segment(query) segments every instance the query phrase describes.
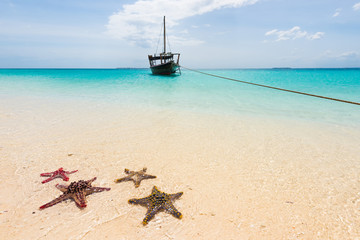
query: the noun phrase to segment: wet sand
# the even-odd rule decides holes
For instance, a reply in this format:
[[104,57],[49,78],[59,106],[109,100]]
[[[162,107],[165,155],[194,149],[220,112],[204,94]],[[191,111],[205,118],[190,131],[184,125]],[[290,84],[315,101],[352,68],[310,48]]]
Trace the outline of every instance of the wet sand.
[[[0,239],[360,239],[360,129],[343,126],[299,120],[227,115],[223,116],[173,110],[129,107],[122,108],[106,104],[50,100],[32,98],[8,97],[0,108],[0,180],[1,184],[0,207]],[[39,206],[59,196],[61,192],[54,185],[66,183],[59,178],[43,185],[39,173],[53,171],[60,167],[69,170],[80,170],[70,176],[70,182],[97,176],[94,186],[111,187],[111,191],[91,194],[87,198],[87,207],[81,211],[71,199],[44,210],[39,210]],[[183,196],[174,202],[175,207],[184,215],[180,220],[164,212],[159,213],[146,227],[141,224],[147,208],[128,204],[127,199],[148,196],[153,186],[168,193],[184,192]],[[139,170],[147,166],[149,174],[157,175],[156,179],[144,180],[138,189],[132,182],[114,184],[114,179],[124,176],[124,168]]]

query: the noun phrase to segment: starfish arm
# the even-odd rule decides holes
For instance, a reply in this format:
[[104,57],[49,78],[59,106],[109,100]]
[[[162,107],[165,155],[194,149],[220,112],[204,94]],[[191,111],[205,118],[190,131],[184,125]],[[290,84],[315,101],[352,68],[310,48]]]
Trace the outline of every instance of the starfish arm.
[[69,179],[70,178],[63,173],[60,173],[58,176],[62,178],[64,181],[68,181]]
[[136,198],[128,200],[128,203],[132,204],[136,204],[143,205],[147,206],[151,200],[150,201],[150,197],[144,197],[146,198],[134,199]]
[[131,181],[132,179],[135,184],[135,186],[136,188],[140,186],[141,181],[145,179],[156,178],[156,176],[142,174],[140,175],[136,175],[133,179],[132,177]]
[[54,175],[56,176],[52,176],[47,179],[41,182],[43,183],[43,184],[48,182],[56,178],[58,176]]
[[143,174],[142,179],[152,179],[157,177],[153,175],[152,175],[144,175]]
[[143,220],[143,225],[147,225],[150,220],[154,218],[155,214],[161,210],[162,206],[163,205],[156,205],[154,206],[150,206],[148,209],[144,219]]
[[136,178],[136,179],[137,180],[131,179],[134,183],[136,188],[139,187],[142,179]]
[[86,181],[89,185],[90,184],[93,182],[98,178],[96,177],[95,177],[91,179]]
[[172,201],[179,198],[183,195],[183,192],[179,192],[175,194],[170,194],[169,196],[171,200]]
[[132,171],[128,169],[124,169],[124,172],[127,174],[134,174],[134,171]]
[[41,173],[40,176],[47,177],[51,177],[54,173],[55,172],[50,172],[48,173]]
[[97,187],[89,187],[91,188],[87,188],[85,191],[86,195],[88,195],[95,192],[109,191],[111,188]]
[[161,194],[161,193],[155,185],[152,190],[152,194],[151,192],[152,196],[154,194]]
[[76,170],[72,171],[65,171],[66,174],[72,174],[78,171],[79,170]]
[[63,193],[65,194],[63,194],[57,198],[49,202],[48,203],[41,206],[40,205],[40,209],[44,209],[52,206],[56,204],[69,198],[70,198],[70,195]]
[[126,177],[120,178],[115,180],[116,183],[125,182],[123,181],[128,181],[132,180],[130,176],[128,176]]
[[69,186],[63,185],[58,184],[56,185],[54,186],[63,192],[66,192],[68,187]]
[[182,214],[175,208],[171,202],[168,202],[164,204],[164,209],[169,213],[175,217],[180,219],[182,218]]
[[81,191],[79,192],[75,192],[77,193],[73,194],[73,198],[75,201],[78,207],[83,208],[87,206],[86,203],[85,192]]

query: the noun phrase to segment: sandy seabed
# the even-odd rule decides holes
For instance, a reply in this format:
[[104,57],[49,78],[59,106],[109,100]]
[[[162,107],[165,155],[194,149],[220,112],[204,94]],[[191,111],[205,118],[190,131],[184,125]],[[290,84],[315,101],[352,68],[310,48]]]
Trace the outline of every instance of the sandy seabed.
[[[290,119],[222,115],[188,112],[178,110],[125,107],[77,101],[78,102],[19,97],[7,97],[0,106],[0,239],[324,239],[360,239],[360,129],[338,125]],[[60,167],[79,171],[71,175],[69,182],[97,176],[94,186],[111,187],[111,191],[91,194],[87,198],[87,208],[79,209],[71,199],[44,210],[39,210],[39,206],[59,196],[61,192],[54,187],[58,183],[65,183],[59,178],[43,185],[39,173],[53,171]],[[181,221],[164,212],[158,213],[146,227],[141,224],[147,208],[128,204],[128,199],[150,195],[153,185],[168,193],[184,192],[183,196],[174,202],[175,207],[184,215]],[[124,176],[124,168],[139,170],[145,167],[158,178],[143,181],[138,189],[132,182],[114,184],[114,179]]]

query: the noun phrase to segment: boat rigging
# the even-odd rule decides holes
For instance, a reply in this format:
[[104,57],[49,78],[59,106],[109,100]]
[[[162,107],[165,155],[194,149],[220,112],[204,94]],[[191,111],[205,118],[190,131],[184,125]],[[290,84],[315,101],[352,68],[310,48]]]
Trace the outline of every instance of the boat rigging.
[[149,55],[148,56],[150,67],[152,74],[157,75],[170,75],[175,73],[178,72],[180,73],[180,67],[179,63],[180,53],[178,53],[166,52],[166,30],[165,17],[164,15],[163,22],[163,29],[164,27],[163,36],[163,52],[159,54]]

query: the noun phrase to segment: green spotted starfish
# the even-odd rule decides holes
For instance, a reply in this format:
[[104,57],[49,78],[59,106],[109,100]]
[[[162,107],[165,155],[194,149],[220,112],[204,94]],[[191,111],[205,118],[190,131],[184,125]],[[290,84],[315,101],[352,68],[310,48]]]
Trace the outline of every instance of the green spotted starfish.
[[174,207],[172,201],[181,197],[183,193],[184,192],[181,192],[173,194],[169,194],[159,191],[156,186],[154,186],[150,195],[150,196],[144,198],[136,199],[130,199],[128,202],[131,204],[139,204],[147,207],[147,212],[144,219],[143,220],[143,225],[147,225],[150,220],[155,216],[155,214],[162,210],[166,211],[175,217],[180,219],[182,218],[182,214]]
[[156,176],[146,174],[147,168],[143,168],[142,170],[138,171],[130,171],[129,169],[125,169],[124,172],[129,175],[128,176],[121,178],[115,180],[116,184],[117,183],[125,181],[133,181],[135,185],[136,189],[140,184],[142,180],[156,178]]

